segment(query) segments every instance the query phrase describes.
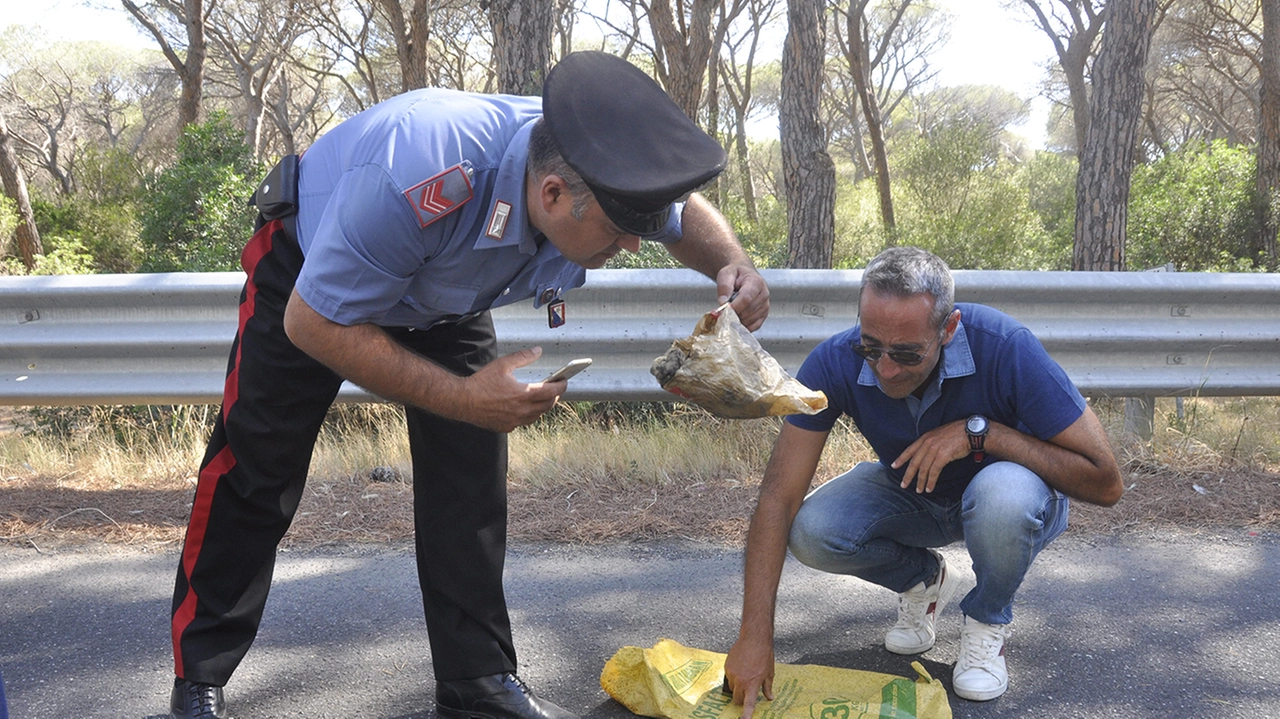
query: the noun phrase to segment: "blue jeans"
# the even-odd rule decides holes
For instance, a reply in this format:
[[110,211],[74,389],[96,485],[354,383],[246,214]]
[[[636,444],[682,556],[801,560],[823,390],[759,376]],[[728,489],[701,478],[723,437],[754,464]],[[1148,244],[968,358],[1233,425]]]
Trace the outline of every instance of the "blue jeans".
[[798,512],[790,534],[789,549],[803,564],[827,572],[852,575],[900,593],[933,576],[937,569],[936,561],[927,549],[965,540],[977,579],[976,587],[959,604],[964,615],[987,624],[1010,624],[1014,596],[1036,555],[1067,527],[1069,498],[1045,484],[1038,476],[1019,464],[1001,461],[983,468],[972,480],[959,502],[940,504],[899,486],[898,481],[879,463],[865,462],[809,493]]

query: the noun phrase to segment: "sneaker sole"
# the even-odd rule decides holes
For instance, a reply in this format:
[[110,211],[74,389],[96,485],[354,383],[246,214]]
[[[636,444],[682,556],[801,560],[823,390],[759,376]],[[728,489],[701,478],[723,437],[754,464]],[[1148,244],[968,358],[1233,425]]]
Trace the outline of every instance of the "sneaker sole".
[[899,655],[913,655],[923,653],[935,647],[936,641],[927,644],[912,646],[908,646],[892,644],[887,640],[884,645],[886,650]]
[[988,701],[996,698],[1002,695],[1007,691],[1008,686],[1007,682],[999,688],[982,692],[963,691],[959,688],[953,687],[957,696],[972,701]]

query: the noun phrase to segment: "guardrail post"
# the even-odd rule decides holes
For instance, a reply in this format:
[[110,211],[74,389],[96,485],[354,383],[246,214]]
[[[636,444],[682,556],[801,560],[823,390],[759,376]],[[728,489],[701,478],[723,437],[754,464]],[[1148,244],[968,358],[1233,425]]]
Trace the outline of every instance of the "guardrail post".
[[[1154,415],[1155,401],[1154,397],[1131,397],[1125,399],[1125,409],[1124,432],[1135,435],[1144,441],[1148,441],[1153,438],[1154,430]],[[1171,262],[1162,266],[1147,268],[1143,272],[1177,272],[1176,265]]]
[[1154,432],[1154,420],[1155,398],[1151,397],[1125,398],[1125,409],[1124,432],[1133,434],[1145,441],[1152,440]]

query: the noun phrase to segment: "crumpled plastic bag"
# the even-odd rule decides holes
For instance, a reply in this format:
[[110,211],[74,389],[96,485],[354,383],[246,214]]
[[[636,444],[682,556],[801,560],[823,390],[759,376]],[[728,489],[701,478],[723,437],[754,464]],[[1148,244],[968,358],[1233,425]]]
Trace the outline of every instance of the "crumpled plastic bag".
[[666,354],[653,360],[650,370],[664,389],[691,401],[721,417],[740,419],[793,414],[814,414],[828,407],[824,392],[809,389],[788,375],[778,362],[763,349],[751,332],[744,327],[733,309],[726,304],[702,316],[690,337],[676,340]]
[[[944,686],[930,675],[919,662],[911,662],[918,676],[915,680],[887,674],[814,665],[775,664],[774,700],[757,703],[754,716],[763,719],[952,719],[952,714]],[[743,707],[732,704],[732,696],[722,692],[725,654],[686,647],[670,639],[662,639],[651,648],[623,647],[606,663],[600,679],[603,690],[633,713],[643,716],[667,719],[739,719]]]

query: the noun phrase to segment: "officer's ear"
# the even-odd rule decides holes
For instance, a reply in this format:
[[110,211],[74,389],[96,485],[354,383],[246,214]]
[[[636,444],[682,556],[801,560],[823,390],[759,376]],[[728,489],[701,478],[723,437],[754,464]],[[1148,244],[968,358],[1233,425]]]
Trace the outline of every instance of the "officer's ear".
[[573,202],[568,183],[560,175],[553,173],[548,173],[539,180],[539,188],[538,197],[542,210],[549,215],[572,207]]

